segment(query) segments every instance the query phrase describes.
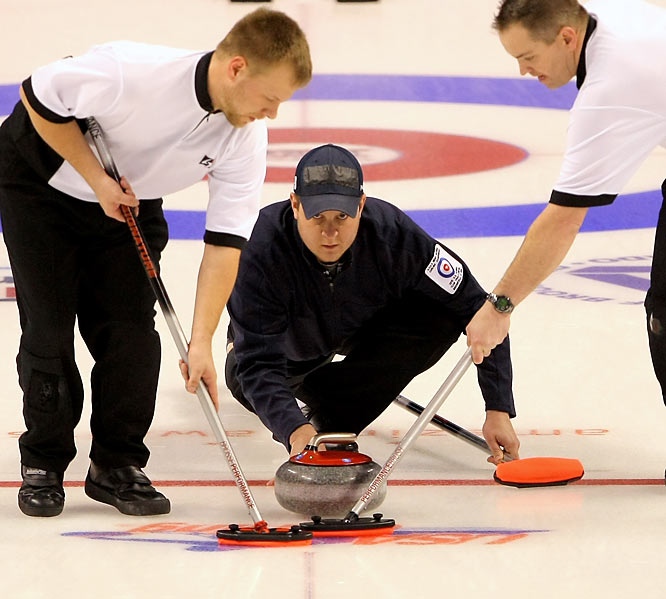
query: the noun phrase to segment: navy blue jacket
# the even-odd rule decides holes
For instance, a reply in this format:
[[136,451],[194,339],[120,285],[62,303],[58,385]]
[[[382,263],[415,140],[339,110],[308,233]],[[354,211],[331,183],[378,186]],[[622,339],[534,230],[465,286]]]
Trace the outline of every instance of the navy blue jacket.
[[[285,379],[292,374],[290,365],[311,362],[315,365],[338,351],[353,334],[381,308],[408,291],[420,292],[441,302],[443,308],[461,319],[461,331],[485,301],[485,292],[459,257],[429,235],[403,212],[386,201],[368,197],[362,215],[357,237],[342,260],[342,269],[333,281],[300,239],[289,200],[272,204],[262,209],[249,241],[242,254],[238,277],[228,305],[237,364],[237,375],[244,395],[262,421],[280,441],[285,442],[296,428],[307,423]],[[482,390],[487,409],[500,410],[516,416],[510,385],[501,384]],[[510,379],[511,366],[507,340],[506,346],[484,361]],[[446,279],[433,272],[444,264]]]

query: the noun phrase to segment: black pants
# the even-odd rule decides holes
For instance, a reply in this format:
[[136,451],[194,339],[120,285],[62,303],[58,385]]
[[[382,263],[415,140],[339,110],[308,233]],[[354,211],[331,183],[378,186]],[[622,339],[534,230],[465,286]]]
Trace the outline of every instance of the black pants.
[[[74,326],[77,319],[79,330],[94,360],[91,378],[91,459],[103,467],[145,466],[150,453],[143,441],[153,419],[161,352],[160,341],[154,326],[154,297],[126,224],[107,218],[98,204],[71,198],[41,182],[22,159],[15,157],[10,169],[5,164],[0,175],[0,217],[15,283],[22,334],[17,359],[19,382],[23,392],[23,413],[27,431],[18,439],[22,464],[63,473],[76,454],[74,430],[81,417],[84,392],[74,353]],[[141,202],[138,220],[156,262],[167,241],[168,233],[160,199]]]
[[655,236],[655,240],[651,273],[650,288],[647,293],[645,303],[649,344],[654,371],[661,386],[664,403],[666,403],[666,179],[662,184],[661,191],[664,199],[659,215]]
[[[312,368],[311,362],[306,363],[308,370],[288,381],[298,399],[308,405],[309,418],[319,432],[351,432],[358,434],[381,414],[416,376],[433,366],[459,338],[467,323],[453,318],[438,302],[421,295],[413,294],[382,309],[337,352],[346,356],[341,361],[331,361],[335,354],[324,359],[319,367]],[[508,339],[494,351],[497,355],[494,360],[485,360],[478,368],[479,384],[485,397],[503,397],[513,406],[512,381],[509,343]],[[248,409],[253,409],[243,396],[235,372],[235,358],[233,350],[228,354],[225,372],[227,385],[235,398]],[[297,371],[297,365],[289,362],[290,370]]]

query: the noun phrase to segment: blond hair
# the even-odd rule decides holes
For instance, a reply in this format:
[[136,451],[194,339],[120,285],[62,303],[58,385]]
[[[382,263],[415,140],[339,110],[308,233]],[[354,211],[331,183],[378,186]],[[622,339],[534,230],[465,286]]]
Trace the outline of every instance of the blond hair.
[[229,56],[243,56],[252,70],[258,72],[281,63],[286,63],[292,66],[294,74],[294,83],[301,87],[307,84],[312,76],[312,65],[309,46],[305,34],[294,20],[282,12],[261,7],[247,15],[237,22],[218,45],[215,52]]

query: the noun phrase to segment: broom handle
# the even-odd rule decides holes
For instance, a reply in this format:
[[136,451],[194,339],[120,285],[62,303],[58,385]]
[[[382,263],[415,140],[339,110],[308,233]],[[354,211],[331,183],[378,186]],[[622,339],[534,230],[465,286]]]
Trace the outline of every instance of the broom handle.
[[406,450],[419,435],[428,424],[433,416],[452,391],[472,363],[471,348],[467,348],[463,355],[424,410],[404,436],[368,488],[345,518],[345,523],[357,521],[360,513],[368,504],[372,496],[379,487],[387,478]]
[[[439,428],[444,430],[450,433],[471,445],[489,454],[493,454],[485,439],[484,439],[456,424],[435,413],[430,422]],[[402,395],[398,395],[394,401],[398,405],[415,414],[420,415],[425,410],[422,406]]]

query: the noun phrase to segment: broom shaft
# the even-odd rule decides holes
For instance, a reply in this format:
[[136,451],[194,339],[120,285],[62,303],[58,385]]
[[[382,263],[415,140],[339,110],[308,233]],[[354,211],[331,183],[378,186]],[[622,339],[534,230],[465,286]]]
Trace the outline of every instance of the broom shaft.
[[472,363],[471,348],[467,348],[465,352],[424,410],[416,420],[398,444],[396,448],[359,500],[346,517],[345,521],[349,522],[357,520],[360,513],[367,506],[376,490],[388,477],[407,449],[420,434],[427,425],[438,409],[450,394]]
[[[437,414],[435,414],[430,421],[434,425],[450,433],[471,445],[482,450],[489,454],[493,454],[485,440],[460,426],[444,418]],[[425,410],[422,406],[402,395],[398,395],[394,401],[398,405],[415,414],[419,415]]]

